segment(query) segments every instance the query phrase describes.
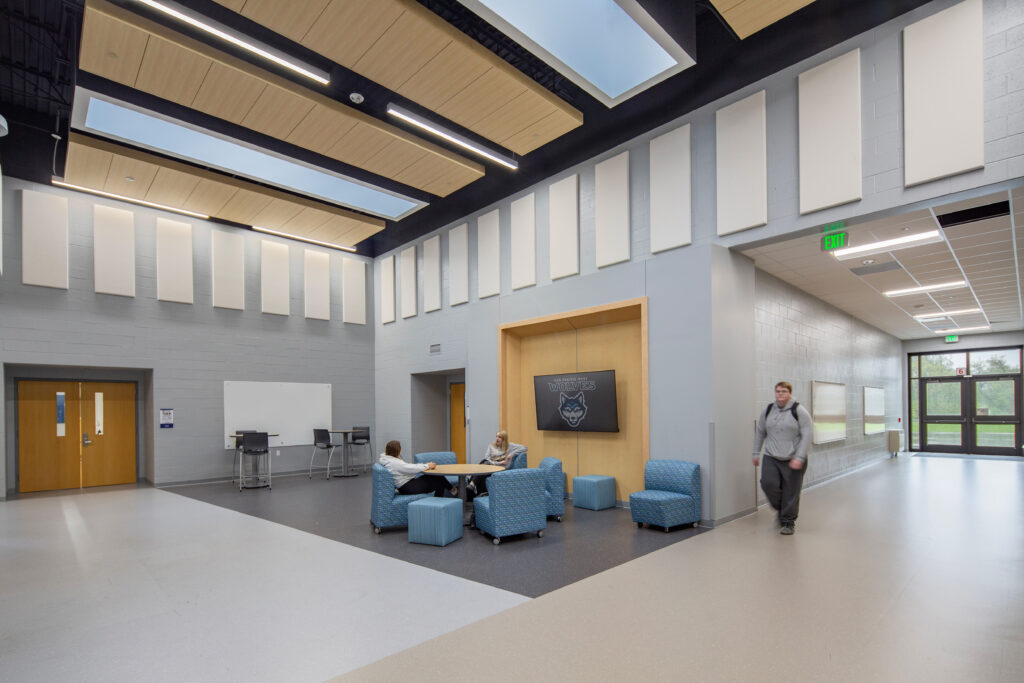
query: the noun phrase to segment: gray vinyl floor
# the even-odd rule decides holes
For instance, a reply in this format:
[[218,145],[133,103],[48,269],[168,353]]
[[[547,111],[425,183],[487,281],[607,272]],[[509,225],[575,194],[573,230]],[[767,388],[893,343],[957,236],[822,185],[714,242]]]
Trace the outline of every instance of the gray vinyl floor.
[[[507,590],[396,552],[404,534],[383,535],[377,549],[344,540],[342,532],[298,529],[302,504],[276,481],[270,506],[253,490],[233,498],[255,509],[240,511],[169,491],[135,487],[64,495],[26,496],[0,504],[0,681],[223,681],[451,680],[992,681],[1024,681],[1024,461],[901,456],[806,491],[796,536],[780,537],[768,510],[698,534],[628,530],[634,538],[671,538],[661,547],[640,546],[637,555],[553,588],[541,582]],[[525,538],[496,547],[472,533],[426,558],[444,557],[446,550],[478,558],[489,576],[504,560],[513,574],[545,571],[557,561],[539,558],[553,537]],[[588,522],[614,547],[621,509],[567,518],[549,552],[569,563]],[[361,478],[318,482],[358,489]],[[504,655],[490,663],[480,655],[497,646]],[[370,538],[368,522],[360,520],[361,534]]]

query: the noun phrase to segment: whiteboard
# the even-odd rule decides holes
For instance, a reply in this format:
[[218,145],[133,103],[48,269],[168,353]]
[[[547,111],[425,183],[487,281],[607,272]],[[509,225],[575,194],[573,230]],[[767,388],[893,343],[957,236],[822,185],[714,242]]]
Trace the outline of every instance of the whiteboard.
[[235,448],[235,439],[228,436],[239,430],[253,430],[280,435],[269,439],[270,446],[312,445],[314,428],[331,429],[332,403],[331,384],[232,381],[224,381],[224,441],[226,450]]
[[884,389],[875,387],[863,386],[863,393],[864,418],[863,431],[865,435],[881,433],[885,427],[885,404]]
[[812,381],[812,410],[814,430],[813,437],[813,444],[820,444],[846,439],[846,399],[845,384],[818,381]]

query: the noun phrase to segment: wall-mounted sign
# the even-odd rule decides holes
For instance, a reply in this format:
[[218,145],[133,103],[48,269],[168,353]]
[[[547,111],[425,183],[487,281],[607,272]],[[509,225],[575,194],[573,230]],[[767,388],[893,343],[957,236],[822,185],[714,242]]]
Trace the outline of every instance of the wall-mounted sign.
[[173,409],[160,409],[160,428],[173,428],[174,424],[174,413]]
[[95,435],[103,435],[104,431],[104,420],[103,397],[103,393],[99,392],[95,392],[94,400],[95,408]]
[[958,342],[959,337],[958,336],[958,335],[953,334],[951,335],[946,335],[945,338],[945,342],[948,343],[953,343]]

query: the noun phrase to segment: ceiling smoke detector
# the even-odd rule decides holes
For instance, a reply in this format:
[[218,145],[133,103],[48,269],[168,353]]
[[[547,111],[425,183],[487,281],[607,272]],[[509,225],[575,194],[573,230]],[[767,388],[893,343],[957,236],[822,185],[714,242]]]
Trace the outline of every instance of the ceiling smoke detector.
[[349,96],[350,101],[356,104],[362,104],[365,99],[361,93],[357,92],[352,92]]

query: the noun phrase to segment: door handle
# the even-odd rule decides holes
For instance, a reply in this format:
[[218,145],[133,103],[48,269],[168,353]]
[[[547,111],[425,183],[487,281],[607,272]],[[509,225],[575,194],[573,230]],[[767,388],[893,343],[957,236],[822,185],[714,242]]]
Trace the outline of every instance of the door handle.
[[82,433],[82,444],[83,446],[87,446],[93,444],[93,441],[89,440],[86,433]]

